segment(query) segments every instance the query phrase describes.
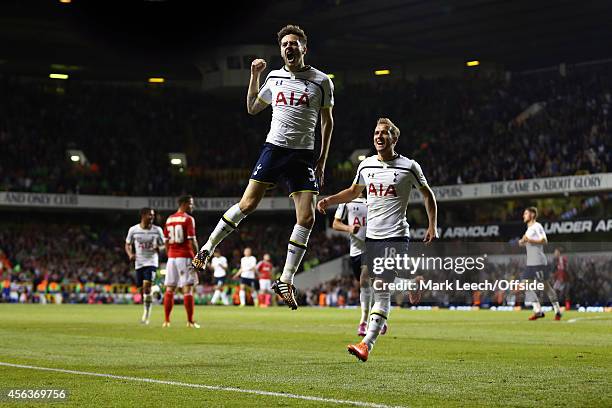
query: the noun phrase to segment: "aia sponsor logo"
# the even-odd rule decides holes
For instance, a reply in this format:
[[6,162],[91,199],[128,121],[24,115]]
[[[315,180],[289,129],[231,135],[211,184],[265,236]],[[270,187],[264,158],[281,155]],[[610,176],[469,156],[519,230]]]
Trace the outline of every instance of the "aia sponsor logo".
[[382,183],[370,183],[368,189],[368,195],[371,195],[379,197],[384,197],[389,196],[398,197],[396,189],[394,184],[385,185]]
[[303,105],[309,108],[309,97],[307,93],[302,93],[299,97],[292,91],[287,99],[286,95],[282,92],[279,92],[276,97],[275,106],[284,105],[298,106]]
[[361,227],[366,225],[366,217],[359,217],[355,216],[353,221],[353,225],[356,225]]

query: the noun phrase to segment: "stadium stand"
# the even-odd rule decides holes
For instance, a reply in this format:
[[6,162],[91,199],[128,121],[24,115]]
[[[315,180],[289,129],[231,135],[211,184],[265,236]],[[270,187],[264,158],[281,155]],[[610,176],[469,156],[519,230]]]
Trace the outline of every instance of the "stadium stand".
[[[57,290],[68,295],[81,292],[98,294],[107,291],[128,292],[135,283],[135,275],[124,253],[123,244],[127,230],[107,226],[99,221],[78,222],[73,219],[62,219],[55,223],[29,222],[3,222],[0,231],[0,282],[2,287],[12,288],[17,292],[26,294],[26,301],[32,301],[34,292],[50,293]],[[243,247],[250,246],[258,259],[265,253],[270,253],[276,266],[283,263],[286,249],[286,232],[282,224],[263,225],[258,223],[253,223],[242,228],[219,247],[228,259],[231,269],[237,269]],[[315,244],[307,254],[302,268],[307,269],[348,252],[348,243],[344,237],[327,237],[323,229],[318,229],[311,238]],[[204,222],[198,225],[199,235],[203,236],[214,227]],[[204,274],[201,278],[203,283],[212,284],[212,274]],[[2,297],[6,302],[9,297],[6,292]],[[113,301],[111,296],[105,303]]]
[[[98,83],[68,83],[59,88],[48,83],[5,77],[0,80],[0,143],[6,147],[0,167],[0,190],[127,195],[176,195],[187,192],[200,196],[236,196],[242,191],[266,134],[269,115],[247,116],[241,100],[224,99],[181,88],[144,88]],[[605,65],[577,68],[563,77],[557,72],[514,75],[511,80],[483,77],[423,79],[347,85],[337,91],[336,123],[324,193],[332,192],[349,184],[354,176],[354,164],[347,159],[355,149],[370,147],[370,133],[376,118],[383,115],[395,118],[402,131],[398,151],[420,161],[432,185],[442,185],[604,172],[612,170],[612,150],[605,144],[610,138],[610,70]],[[168,152],[186,152],[188,164],[182,172],[169,164]],[[66,149],[78,149],[84,152],[89,162],[76,165],[67,159]],[[275,189],[270,194],[283,195],[285,189]]]

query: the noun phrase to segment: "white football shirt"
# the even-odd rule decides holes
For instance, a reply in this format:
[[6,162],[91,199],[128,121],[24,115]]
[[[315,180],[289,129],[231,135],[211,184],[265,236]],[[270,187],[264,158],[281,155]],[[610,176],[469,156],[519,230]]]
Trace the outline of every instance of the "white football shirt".
[[139,269],[146,266],[151,266],[158,267],[159,263],[157,247],[158,248],[164,245],[164,237],[162,228],[153,224],[150,229],[143,229],[140,224],[136,224],[129,229],[126,239],[126,243],[130,244],[134,244],[135,250],[135,268]]
[[226,257],[222,256],[216,257],[216,256],[211,259],[211,265],[213,268],[213,277],[218,278],[225,277],[227,272],[225,271],[228,267],[228,265]]
[[249,279],[255,279],[255,273],[257,262],[256,258],[253,256],[246,256],[241,258],[241,277]]
[[[544,252],[544,245],[540,244],[537,244],[525,243],[527,257],[526,264],[528,266],[534,266],[547,265],[547,260],[546,256]],[[538,222],[534,222],[532,225],[527,228],[525,235],[530,239],[536,240],[540,240],[546,238],[546,234],[542,225]]]
[[334,104],[334,98],[333,94],[334,88],[332,81],[326,74],[310,66],[305,66],[300,72],[291,72],[284,68],[270,71],[258,93],[258,98],[268,104],[272,105],[272,117],[270,130],[265,141],[281,147],[295,149],[306,149],[313,150],[315,143],[315,129],[319,114],[320,108],[331,108]]
[[353,184],[364,185],[367,193],[367,238],[378,239],[384,239],[396,237],[410,237],[409,225],[406,219],[406,211],[412,186],[420,188],[428,184],[419,164],[415,161],[400,155],[386,162],[380,161],[375,154],[360,163]]
[[338,206],[335,214],[335,218],[345,222],[350,226],[359,225],[360,228],[357,234],[350,234],[350,256],[357,256],[361,254],[365,251],[365,242],[367,218],[367,209],[366,200],[362,198],[358,198],[348,203],[343,203]]

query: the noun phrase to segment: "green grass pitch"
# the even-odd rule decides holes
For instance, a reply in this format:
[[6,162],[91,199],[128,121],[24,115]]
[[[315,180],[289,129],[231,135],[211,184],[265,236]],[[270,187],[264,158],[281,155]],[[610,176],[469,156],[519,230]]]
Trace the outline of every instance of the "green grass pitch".
[[[526,407],[539,406],[612,406],[612,314],[569,312],[560,323],[553,321],[552,315],[535,322],[527,321],[528,312],[454,311],[415,311],[392,309],[389,334],[380,338],[367,363],[362,363],[346,352],[346,345],[357,340],[355,334],[359,310],[301,308],[293,312],[285,308],[196,307],[196,316],[203,328],[199,330],[185,328],[185,310],[178,304],[173,311],[173,327],[161,329],[162,307],[154,306],[152,324],[147,327],[138,324],[142,307],[101,305],[0,305],[0,362],[179,382],[294,394],[391,406],[521,406]],[[241,393],[234,390],[218,390],[0,366],[0,388],[40,388],[67,389],[70,394],[66,405],[73,406],[270,406],[347,406],[343,403]],[[38,403],[18,402],[14,406],[42,406]],[[10,405],[5,399],[0,406]]]

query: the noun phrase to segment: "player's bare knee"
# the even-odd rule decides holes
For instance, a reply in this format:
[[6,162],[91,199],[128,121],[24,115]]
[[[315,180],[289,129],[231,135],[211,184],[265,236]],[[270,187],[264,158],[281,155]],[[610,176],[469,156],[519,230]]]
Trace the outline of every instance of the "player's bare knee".
[[315,219],[314,212],[315,211],[304,214],[300,214],[297,218],[297,224],[303,227],[308,229],[312,229],[314,225]]
[[240,202],[239,205],[240,211],[244,214],[249,214],[253,212],[257,207],[258,203],[258,199],[251,197],[243,197]]

